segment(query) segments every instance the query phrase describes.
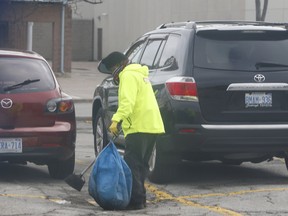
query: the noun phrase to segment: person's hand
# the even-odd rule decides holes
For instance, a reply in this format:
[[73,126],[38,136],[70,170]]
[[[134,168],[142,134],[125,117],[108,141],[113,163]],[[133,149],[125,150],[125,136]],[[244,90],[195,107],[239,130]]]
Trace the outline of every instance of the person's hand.
[[110,132],[115,136],[117,136],[119,131],[118,130],[117,126],[118,128],[118,122],[114,121],[113,120],[109,128]]

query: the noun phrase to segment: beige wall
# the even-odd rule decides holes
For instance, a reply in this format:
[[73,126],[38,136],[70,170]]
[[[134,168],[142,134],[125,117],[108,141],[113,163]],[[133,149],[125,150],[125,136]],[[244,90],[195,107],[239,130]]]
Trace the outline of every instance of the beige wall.
[[86,20],[82,19],[80,20],[73,20],[72,27],[72,57],[73,61],[90,61],[94,60],[93,53],[93,34],[94,36],[93,28],[93,24],[94,26],[93,20]]
[[[288,22],[288,1],[286,0],[269,0],[268,7],[268,8],[265,21],[270,22]],[[245,16],[247,20],[255,20],[255,1],[253,0],[246,0],[246,10]]]
[[[35,31],[33,28],[33,37],[34,35],[33,44],[35,44],[35,48],[43,49],[49,45],[48,48],[50,50],[52,62],[52,68],[55,72],[59,72],[61,69],[61,32],[62,8],[63,10],[62,4],[41,4],[43,3],[36,4],[32,2],[27,3],[27,2],[16,3],[4,1],[0,1],[0,21],[8,23],[8,40],[4,47],[20,49],[27,49],[27,30],[28,22],[35,22]],[[64,71],[71,71],[71,29],[72,13],[69,7],[65,7],[65,24],[64,33],[65,37],[64,52]],[[50,37],[37,37],[36,32],[37,28],[43,35],[47,33],[50,34]],[[42,28],[38,28],[42,22],[46,27],[47,23],[52,28],[45,29],[45,33]],[[50,38],[50,41],[41,40],[43,38]],[[33,48],[34,52],[39,50]],[[43,44],[43,47],[39,46]]]
[[[77,12],[73,14],[73,19],[94,19],[94,50],[93,58],[97,59],[97,28],[103,28],[103,56],[115,50],[124,51],[130,43],[143,33],[153,29],[163,23],[172,21],[201,20],[248,20],[255,21],[255,0],[103,0],[102,4],[93,5],[82,2],[76,4]],[[288,22],[288,0],[270,0],[268,4],[268,9],[266,17],[266,21],[273,22]]]
[[[132,41],[145,32],[153,29],[163,23],[174,21],[199,20],[241,20],[245,19],[245,1],[241,0],[158,0],[110,0],[105,0],[102,4],[94,6],[95,22],[95,29],[99,28],[103,28],[103,56],[114,50],[123,51],[129,46]],[[98,41],[96,33],[94,41]],[[98,56],[96,52],[94,56]]]

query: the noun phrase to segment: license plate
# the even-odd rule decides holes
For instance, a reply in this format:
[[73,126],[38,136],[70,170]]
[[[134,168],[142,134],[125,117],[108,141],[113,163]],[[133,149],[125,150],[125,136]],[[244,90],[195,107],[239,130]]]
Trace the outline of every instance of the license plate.
[[272,107],[272,93],[267,93],[253,92],[251,93],[246,93],[245,96],[245,104],[246,108],[251,107]]
[[0,153],[22,153],[22,139],[20,138],[0,138]]

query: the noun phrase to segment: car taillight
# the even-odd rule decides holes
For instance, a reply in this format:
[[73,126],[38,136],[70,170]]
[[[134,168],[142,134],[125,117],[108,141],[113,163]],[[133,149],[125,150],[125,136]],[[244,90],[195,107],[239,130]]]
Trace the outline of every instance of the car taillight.
[[166,86],[172,98],[176,100],[181,100],[198,101],[197,85],[196,84],[195,80],[191,77],[174,77],[166,81]]
[[57,99],[51,99],[51,100],[47,102],[46,107],[47,111],[51,113],[63,113],[72,112],[74,109],[74,104],[72,99],[65,99],[59,98]]

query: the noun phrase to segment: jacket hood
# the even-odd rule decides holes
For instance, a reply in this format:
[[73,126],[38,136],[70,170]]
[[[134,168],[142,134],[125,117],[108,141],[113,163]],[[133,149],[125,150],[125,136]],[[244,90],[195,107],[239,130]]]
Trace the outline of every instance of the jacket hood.
[[131,65],[127,65],[123,70],[121,73],[127,71],[132,71],[137,72],[142,74],[143,76],[148,77],[149,73],[149,70],[147,66],[143,66],[139,64],[129,64]]

